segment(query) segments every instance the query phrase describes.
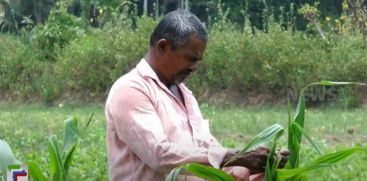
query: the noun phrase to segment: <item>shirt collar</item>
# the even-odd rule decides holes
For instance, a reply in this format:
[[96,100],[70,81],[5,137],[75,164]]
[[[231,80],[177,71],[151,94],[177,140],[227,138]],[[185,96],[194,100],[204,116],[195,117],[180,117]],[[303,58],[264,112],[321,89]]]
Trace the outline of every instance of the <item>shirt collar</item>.
[[156,73],[155,72],[144,58],[143,58],[137,65],[136,67],[138,71],[142,76],[143,77],[149,77],[157,81],[160,81]]
[[[146,61],[143,57],[139,63],[138,63],[136,67],[138,72],[140,73],[142,77],[147,77],[151,78],[157,82],[159,82],[160,86],[164,89],[166,89],[168,90],[160,80],[155,72],[151,67],[147,61]],[[181,91],[186,92],[190,94],[192,94],[192,92],[182,83],[178,84],[178,85],[181,89]]]

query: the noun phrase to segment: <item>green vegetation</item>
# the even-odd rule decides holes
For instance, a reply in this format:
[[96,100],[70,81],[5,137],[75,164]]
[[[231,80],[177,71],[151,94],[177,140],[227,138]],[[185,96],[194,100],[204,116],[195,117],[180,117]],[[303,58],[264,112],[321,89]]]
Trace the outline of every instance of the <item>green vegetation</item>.
[[[48,175],[50,179],[57,177],[57,180],[61,180],[66,177],[70,180],[77,180],[81,179],[86,180],[90,179],[101,180],[108,180],[105,135],[105,127],[103,115],[100,107],[75,108],[74,106],[69,106],[65,108],[53,108],[42,106],[1,105],[0,128],[0,138],[6,141],[11,147],[16,158],[25,163],[38,163],[40,169],[43,175]],[[66,131],[63,125],[63,120],[74,115],[80,115],[79,125],[86,125],[91,113],[96,112],[96,116],[91,120],[91,124],[87,131],[77,131],[76,125],[70,124],[75,122],[74,119],[70,119],[65,122]],[[58,137],[65,137],[65,141],[61,142],[53,136],[49,142],[47,138],[54,134]],[[73,152],[74,156],[72,166],[70,161],[66,155]],[[60,145],[64,144],[63,149],[57,152],[54,148],[56,144]],[[84,135],[82,141],[79,140],[83,133]],[[51,152],[55,154],[51,158]],[[59,157],[61,159],[54,159]],[[48,165],[52,162],[54,164]]]
[[[78,103],[101,102],[105,101],[109,89],[115,80],[135,66],[147,51],[150,34],[157,23],[161,14],[178,8],[184,5],[169,6],[165,4],[155,7],[150,0],[146,8],[142,9],[143,1],[129,0],[113,0],[109,1],[95,0],[30,0],[24,3],[19,0],[0,0],[0,101],[19,101],[21,105],[0,103],[0,138],[8,142],[14,153],[16,158],[25,162],[32,161],[39,163],[41,169],[48,168],[47,136],[56,133],[60,138],[63,134],[61,120],[77,114],[82,121],[87,120],[91,112],[97,113],[85,138],[80,144],[78,156],[69,171],[70,180],[107,180],[107,165],[105,137],[105,120],[101,106],[74,106],[61,104],[71,101]],[[264,100],[277,105],[284,105],[289,95],[295,100],[298,95],[292,95],[308,83],[322,80],[367,81],[367,46],[366,1],[358,0],[319,1],[311,0],[293,1],[255,0],[206,0],[190,1],[191,11],[198,15],[206,23],[209,34],[209,40],[204,59],[195,75],[188,80],[187,84],[200,100],[214,100],[220,103],[235,100],[241,102],[251,98],[255,99],[262,96],[271,98]],[[304,128],[317,142],[321,149],[328,153],[348,147],[365,146],[367,136],[366,107],[360,107],[366,97],[364,92],[355,87],[313,90],[315,95],[305,91],[306,100],[314,103],[333,102],[333,108],[307,109],[305,121],[309,123]],[[246,107],[219,106],[213,107],[203,103],[202,108],[204,114],[210,121],[213,133],[219,138],[220,142],[229,147],[242,147],[258,132],[275,123],[287,127],[286,107]],[[352,156],[348,161],[330,168],[318,170],[310,174],[312,180],[363,180],[367,177],[365,163],[367,154],[363,153],[358,157]],[[311,145],[305,142],[299,155],[306,164],[317,158]],[[91,4],[96,5],[98,17],[91,17],[90,10]],[[44,103],[57,107],[49,107],[41,105],[23,105],[24,101],[29,102]],[[279,145],[286,145],[286,141],[281,137]],[[44,175],[51,175],[43,169]],[[357,109],[345,109],[352,107]]]
[[[6,171],[9,165],[14,165],[22,163],[26,163],[28,166],[28,172],[30,177],[37,181],[58,180],[60,181],[65,180],[70,180],[69,174],[69,170],[73,162],[74,156],[78,149],[81,140],[85,134],[87,128],[92,120],[92,115],[83,130],[79,130],[78,125],[78,117],[72,117],[64,121],[64,140],[62,149],[60,150],[58,144],[57,136],[53,135],[48,138],[48,146],[49,156],[48,160],[50,164],[48,172],[48,180],[47,178],[42,170],[36,162],[32,161],[22,162],[16,159],[13,154],[10,147],[7,143],[0,139],[0,166],[3,174]],[[6,179],[5,174],[3,179]]]
[[[48,168],[47,136],[56,133],[57,137],[63,137],[63,120],[76,114],[81,121],[79,125],[85,125],[91,113],[96,113],[80,145],[79,150],[69,171],[70,178],[81,178],[85,180],[107,180],[107,154],[105,138],[105,120],[102,106],[90,106],[60,105],[60,107],[50,107],[42,105],[1,104],[0,109],[0,137],[9,143],[16,158],[25,162],[32,161],[38,162],[41,168]],[[285,127],[287,123],[287,107],[251,107],[245,108],[228,106],[224,107],[214,107],[202,103],[201,108],[205,117],[210,120],[211,130],[221,143],[229,147],[243,147],[255,135],[262,130],[275,123],[279,123]],[[366,107],[346,110],[337,108],[306,109],[305,129],[322,149],[326,153],[354,146],[366,146],[367,124],[366,120],[367,114]],[[346,180],[363,181],[367,176],[367,168],[365,164],[367,154],[363,153],[351,157],[347,160],[330,168],[317,170],[308,176],[314,180]],[[315,150],[307,142],[302,145],[300,156],[304,163],[309,163],[316,158]],[[281,138],[279,145],[286,144],[285,138]]]
[[[254,138],[232,158],[228,162],[224,163],[224,167],[234,161],[245,153],[263,144],[268,145],[269,149],[269,156],[266,161],[265,174],[265,181],[300,180],[308,180],[307,176],[308,172],[322,168],[329,167],[350,156],[358,152],[362,152],[367,153],[367,147],[358,146],[331,153],[325,154],[322,151],[312,139],[304,130],[305,120],[305,92],[308,87],[319,85],[327,86],[344,85],[367,85],[363,83],[349,82],[342,82],[322,81],[320,82],[312,83],[303,88],[300,93],[297,106],[293,120],[291,117],[291,111],[289,106],[288,111],[288,142],[287,147],[289,151],[288,160],[284,168],[278,168],[278,165],[281,161],[281,157],[276,154],[277,142],[284,132],[284,128],[280,124],[275,124],[267,128],[254,137]],[[188,163],[180,165],[171,171],[166,180],[166,181],[177,180],[180,172],[184,169],[190,173],[198,177],[208,179],[212,181],[228,180],[232,180],[229,175],[224,174],[223,171],[198,164]],[[300,156],[302,137],[305,137],[320,156],[320,157],[302,167],[300,167],[302,160]]]
[[[321,19],[322,11],[316,11],[318,7],[308,5],[299,12],[293,11],[294,15],[308,17],[316,13],[309,20],[316,23],[318,28],[323,30],[323,35],[327,42],[316,32],[312,25],[305,31],[290,28],[285,29],[283,24],[273,15],[266,16],[267,25],[265,30],[255,28],[248,22],[244,21],[243,25],[232,23],[228,12],[225,5],[217,3],[216,10],[218,16],[209,18],[207,24],[209,35],[209,42],[204,59],[196,74],[188,82],[189,86],[198,97],[205,99],[215,94],[225,92],[235,93],[243,95],[248,92],[254,92],[282,98],[286,101],[287,88],[294,88],[298,90],[311,82],[322,80],[365,81],[367,77],[367,60],[365,55],[367,50],[364,46],[364,33],[354,20],[359,18],[353,15],[352,8],[347,6],[343,10],[340,16],[327,17],[328,21]],[[160,18],[144,16],[137,16],[128,7],[115,9],[107,5],[101,5],[103,16],[103,24],[98,28],[91,28],[83,17],[78,17],[70,14],[63,4],[59,4],[54,7],[46,20],[43,24],[37,24],[31,29],[21,28],[17,34],[0,33],[0,99],[17,100],[37,102],[58,103],[62,100],[70,100],[82,102],[104,101],[108,91],[114,80],[128,71],[144,56],[148,48],[149,35]],[[352,91],[336,91],[342,101],[349,105],[358,106],[359,102],[353,101]],[[291,20],[287,25],[294,26]],[[249,18],[247,13],[242,16]]]

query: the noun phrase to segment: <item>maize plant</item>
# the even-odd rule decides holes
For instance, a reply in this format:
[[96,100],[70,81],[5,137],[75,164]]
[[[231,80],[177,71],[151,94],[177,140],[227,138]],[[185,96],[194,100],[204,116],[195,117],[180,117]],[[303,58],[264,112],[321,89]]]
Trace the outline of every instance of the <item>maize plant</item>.
[[[279,169],[278,166],[280,159],[275,153],[277,142],[284,132],[284,128],[278,124],[274,124],[257,135],[237,154],[238,156],[263,144],[269,145],[270,150],[265,169],[265,181],[300,181],[304,181],[308,180],[306,174],[316,169],[328,167],[357,152],[367,152],[367,147],[355,147],[338,151],[332,153],[324,154],[317,145],[304,130],[305,108],[305,101],[304,92],[308,87],[316,85],[330,86],[339,85],[367,85],[366,83],[322,81],[321,82],[313,83],[308,85],[300,91],[298,102],[294,118],[291,118],[290,108],[288,105],[288,144],[287,146],[290,153],[284,169]],[[171,171],[166,177],[166,181],[178,180],[179,174],[184,170],[195,176],[213,181],[234,181],[234,178],[223,171],[215,168],[195,163],[189,163],[187,164],[182,164]],[[300,159],[299,155],[301,146],[302,137],[305,137],[312,146],[321,156],[315,160],[299,168],[300,163]],[[230,162],[235,160],[237,156],[236,156],[224,164],[226,165]]]
[[[72,164],[73,158],[75,154],[81,140],[84,136],[87,128],[92,120],[93,115],[91,115],[85,127],[81,130],[78,129],[78,121],[77,117],[73,117],[68,119],[64,121],[65,132],[64,139],[64,144],[62,150],[60,150],[57,141],[57,137],[54,135],[50,136],[48,140],[49,162],[50,163],[48,172],[49,174],[47,178],[44,174],[36,162],[31,161],[24,163],[28,165],[28,175],[36,181],[41,181],[54,180],[61,181],[70,180],[68,176],[68,171]],[[0,167],[2,171],[3,175],[3,180],[6,180],[7,167],[10,165],[20,164],[21,162],[17,160],[14,156],[10,147],[6,142],[0,139]]]

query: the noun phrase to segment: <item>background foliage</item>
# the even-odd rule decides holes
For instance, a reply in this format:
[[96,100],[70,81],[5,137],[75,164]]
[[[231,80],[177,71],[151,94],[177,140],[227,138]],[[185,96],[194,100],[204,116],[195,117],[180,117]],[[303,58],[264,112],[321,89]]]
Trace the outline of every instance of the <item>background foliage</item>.
[[[357,24],[353,24],[355,17],[347,1],[322,1],[318,4],[313,1],[196,1],[190,2],[190,9],[206,22],[209,33],[209,41],[203,62],[198,71],[187,83],[199,98],[207,100],[214,95],[248,95],[252,92],[269,96],[276,101],[285,100],[290,88],[298,89],[308,83],[326,79],[340,81],[364,81],[367,77],[366,49],[363,42],[364,34]],[[1,1],[8,6],[6,17],[13,25],[2,23],[3,31],[0,35],[0,99],[12,100],[56,102],[67,99],[84,102],[95,101],[104,101],[113,81],[131,69],[146,54],[150,34],[160,18],[156,13],[163,14],[180,6],[171,6],[164,1],[159,1],[158,11],[154,11],[153,1],[148,1],[147,15],[142,15],[141,8],[142,1],[83,1],[71,0],[50,1],[23,4],[16,1]],[[361,103],[353,96],[356,90],[347,91],[337,91],[343,102],[354,106]],[[95,7],[96,17],[89,13],[92,3]],[[322,38],[316,29],[315,24],[324,33],[326,38]],[[298,11],[305,3],[309,3],[309,8]],[[303,18],[311,15],[317,19]],[[98,21],[96,28],[92,21]],[[316,11],[311,11],[313,7]]]

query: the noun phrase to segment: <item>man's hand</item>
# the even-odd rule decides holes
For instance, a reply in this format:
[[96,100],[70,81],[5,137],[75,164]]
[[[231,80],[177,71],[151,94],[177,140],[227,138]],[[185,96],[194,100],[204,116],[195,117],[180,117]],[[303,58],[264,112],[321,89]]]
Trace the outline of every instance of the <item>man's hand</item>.
[[265,171],[266,162],[269,154],[269,148],[263,147],[259,147],[255,149],[250,151],[243,154],[242,158],[244,162],[244,166],[249,169],[251,174],[253,174],[260,173]]
[[[248,152],[246,152],[239,156],[234,160],[227,165],[223,165],[226,163],[230,160],[236,156],[239,151],[237,150],[229,150],[225,156],[221,165],[222,167],[225,166],[242,166],[247,168],[250,170],[250,174],[253,174],[260,173],[265,171],[266,161],[268,157],[269,153],[269,148],[263,147],[259,147],[255,149]],[[289,151],[286,149],[282,149],[275,154],[279,157],[280,157],[280,161],[278,167],[279,168],[284,168],[285,165],[288,160]]]
[[279,151],[278,151],[277,155],[280,157],[280,161],[278,165],[278,168],[284,168],[287,161],[288,161],[289,151],[288,149],[283,149]]
[[[269,153],[269,149],[265,147],[259,147],[255,149],[248,152],[246,152],[241,155],[237,157],[237,159],[224,166],[242,166],[248,168],[251,172],[253,174],[257,173],[264,172],[266,164],[266,161]],[[234,156],[239,152],[234,150],[230,150],[226,155],[223,160],[222,166],[234,157]]]

